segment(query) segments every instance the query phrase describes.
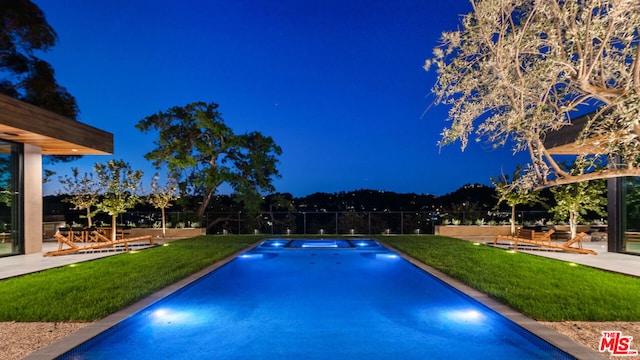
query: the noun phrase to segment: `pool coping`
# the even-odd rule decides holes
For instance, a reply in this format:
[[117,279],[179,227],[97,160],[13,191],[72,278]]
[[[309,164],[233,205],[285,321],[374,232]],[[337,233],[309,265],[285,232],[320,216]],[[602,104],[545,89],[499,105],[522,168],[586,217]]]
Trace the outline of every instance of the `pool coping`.
[[[228,263],[241,254],[258,246],[264,240],[261,240],[220,260],[189,276],[152,294],[137,302],[121,310],[95,322],[26,356],[22,360],[49,360],[60,356],[109,329],[133,314],[190,284]],[[429,266],[401,251],[379,241],[387,250],[397,253],[410,263],[432,275],[457,290],[463,293],[511,320],[525,329],[565,352],[578,359],[588,360],[593,359],[605,359],[602,355],[587,347],[574,341],[550,328],[545,326],[530,318],[491,298],[487,295]]]

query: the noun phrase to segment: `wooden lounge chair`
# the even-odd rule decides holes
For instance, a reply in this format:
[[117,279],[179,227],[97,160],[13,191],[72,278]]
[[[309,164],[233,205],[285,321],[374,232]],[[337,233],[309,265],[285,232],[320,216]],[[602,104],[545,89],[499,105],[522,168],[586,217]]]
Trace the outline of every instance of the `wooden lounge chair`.
[[546,248],[578,253],[583,254],[590,254],[597,255],[597,252],[592,250],[583,248],[582,240],[587,234],[583,232],[579,233],[573,238],[563,243],[553,243],[551,240],[551,235],[553,234],[554,230],[542,233],[527,229],[518,229],[515,236],[496,235],[494,238],[494,245],[496,245],[499,239],[513,242],[515,251],[517,251],[518,243],[528,244]]
[[[92,235],[101,241],[89,245],[80,246],[71,241],[59,232],[53,235],[58,239],[58,250],[50,251],[44,254],[44,256],[51,256],[71,254],[86,250],[91,250],[109,247],[114,247],[117,245],[124,245],[125,251],[129,251],[129,242],[149,241],[149,245],[154,245],[153,236],[149,235],[141,236],[137,237],[120,239],[115,241],[112,241],[96,231],[92,231]],[[69,248],[63,249],[64,245],[68,245]]]

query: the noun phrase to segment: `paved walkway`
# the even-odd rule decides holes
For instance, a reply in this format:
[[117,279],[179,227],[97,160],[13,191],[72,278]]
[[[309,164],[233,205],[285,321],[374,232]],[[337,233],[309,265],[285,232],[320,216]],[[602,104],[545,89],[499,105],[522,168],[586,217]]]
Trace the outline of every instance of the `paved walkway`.
[[[0,279],[12,277],[40,271],[52,268],[64,266],[86,261],[97,259],[122,253],[122,251],[112,251],[105,249],[100,252],[64,255],[60,256],[42,256],[46,252],[59,249],[57,242],[49,241],[43,242],[43,249],[42,253],[37,253],[25,255],[20,255],[4,257],[0,258]],[[153,240],[157,244],[163,244],[166,240]]]
[[[640,277],[640,255],[632,255],[607,252],[607,242],[583,242],[583,247],[596,251],[599,255],[587,255],[557,251],[535,250],[524,250],[519,247],[519,251],[531,254],[560,260],[588,266],[614,272]],[[464,240],[474,241],[484,243],[493,243],[493,237],[468,237]]]

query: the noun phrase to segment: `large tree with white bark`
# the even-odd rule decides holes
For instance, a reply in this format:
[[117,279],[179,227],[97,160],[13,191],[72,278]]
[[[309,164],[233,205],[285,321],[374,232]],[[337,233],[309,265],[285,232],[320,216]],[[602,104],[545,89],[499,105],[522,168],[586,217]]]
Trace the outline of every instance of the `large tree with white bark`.
[[[471,0],[473,11],[462,18],[460,30],[442,33],[442,43],[434,49],[434,56],[426,61],[425,68],[436,67],[438,79],[433,89],[437,103],[449,105],[449,126],[443,130],[441,145],[460,141],[464,150],[471,137],[499,146],[510,143],[515,151],[528,151],[531,161],[526,172],[520,179],[524,186],[537,187],[567,184],[590,179],[640,175],[640,47],[640,2],[625,0]],[[572,125],[576,116],[591,112],[576,138],[575,155],[568,164],[563,164],[544,143],[550,133]]]

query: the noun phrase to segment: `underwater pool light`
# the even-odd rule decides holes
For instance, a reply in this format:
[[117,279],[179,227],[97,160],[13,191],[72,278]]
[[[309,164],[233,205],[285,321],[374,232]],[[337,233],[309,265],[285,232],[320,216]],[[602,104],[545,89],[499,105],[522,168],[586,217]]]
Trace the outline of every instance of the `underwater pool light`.
[[461,310],[456,310],[450,311],[445,313],[445,317],[453,321],[467,323],[474,322],[480,322],[484,320],[485,316],[480,312],[476,310],[472,309],[465,309]]

